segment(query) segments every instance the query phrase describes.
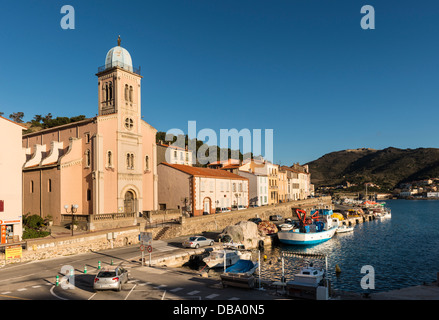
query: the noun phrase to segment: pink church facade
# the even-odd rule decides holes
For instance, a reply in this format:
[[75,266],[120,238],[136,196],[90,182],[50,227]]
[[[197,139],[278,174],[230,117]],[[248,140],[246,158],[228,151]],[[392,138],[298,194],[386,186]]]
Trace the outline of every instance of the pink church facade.
[[61,225],[70,212],[73,205],[77,206],[75,214],[87,221],[87,217],[108,214],[137,214],[143,211],[157,210],[158,203],[156,157],[156,129],[141,119],[141,75],[132,66],[131,55],[119,45],[107,53],[105,66],[100,68],[97,74],[98,80],[98,115],[92,118],[24,135],[21,143],[26,152],[26,161],[23,167],[23,214],[37,214],[43,217],[51,216],[55,225]]

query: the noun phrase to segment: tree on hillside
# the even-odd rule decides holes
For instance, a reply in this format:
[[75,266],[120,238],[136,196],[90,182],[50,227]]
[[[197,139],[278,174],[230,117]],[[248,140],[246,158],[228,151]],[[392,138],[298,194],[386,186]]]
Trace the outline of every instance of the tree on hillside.
[[[211,154],[209,153],[214,152],[217,160],[226,159],[232,159],[232,152],[236,158],[236,155],[242,161],[245,155],[246,158],[253,158],[253,153],[251,152],[243,155],[240,150],[236,150],[233,153],[231,148],[221,148],[217,146],[210,146],[210,147],[201,140],[195,139],[191,139],[189,142],[188,135],[184,136],[185,145],[179,147],[183,147],[195,144],[195,148],[196,152],[197,160],[194,166],[206,167],[208,164],[200,164],[198,161],[198,151],[202,152],[206,158],[209,158]],[[161,140],[162,143],[171,145],[177,141],[177,136],[170,134],[171,140],[166,140],[166,132],[157,132],[156,137],[156,141],[158,144]],[[181,135],[179,141],[183,141]]]
[[23,123],[23,120],[22,120],[24,116],[24,113],[22,112],[15,112],[17,113],[13,113],[9,115],[9,118],[13,120],[14,122],[19,123]]
[[52,114],[48,113],[47,115],[43,116],[38,114],[34,116],[34,117],[31,121],[32,126],[35,127],[40,127],[44,129],[50,128],[62,125],[79,121],[84,120],[86,119],[85,115],[81,115],[69,118],[70,117],[59,117],[53,118]]

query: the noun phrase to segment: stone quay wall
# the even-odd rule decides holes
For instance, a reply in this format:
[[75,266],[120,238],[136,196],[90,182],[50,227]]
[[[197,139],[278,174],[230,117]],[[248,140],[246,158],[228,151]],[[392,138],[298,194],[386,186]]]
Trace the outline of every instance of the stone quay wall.
[[139,230],[139,226],[133,227],[129,227],[97,232],[80,234],[72,236],[68,236],[56,238],[49,238],[27,240],[27,249],[23,249],[21,259],[9,260],[5,262],[5,258],[4,254],[0,254],[0,264],[8,263],[32,261],[59,257],[84,253],[92,251],[98,251],[118,247],[122,247],[129,244],[138,243]]
[[252,208],[241,210],[208,215],[188,218],[182,218],[181,225],[181,235],[187,235],[200,233],[204,231],[216,231],[221,230],[228,226],[236,224],[241,221],[246,221],[252,218],[260,218],[263,220],[269,220],[270,215],[282,215],[283,218],[293,218],[293,208],[311,209],[324,206],[322,207],[332,208],[332,202],[331,197],[328,197],[312,198],[304,200],[292,201],[275,205]]

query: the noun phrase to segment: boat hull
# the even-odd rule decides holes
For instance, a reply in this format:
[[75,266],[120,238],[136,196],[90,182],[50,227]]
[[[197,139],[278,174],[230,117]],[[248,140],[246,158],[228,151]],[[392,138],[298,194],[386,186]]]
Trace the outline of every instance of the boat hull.
[[278,232],[278,237],[280,242],[285,244],[292,245],[312,245],[321,243],[329,240],[333,237],[335,233],[337,228],[335,227],[328,230],[319,232],[306,233],[289,231],[282,231]]
[[253,274],[258,267],[258,263],[255,263],[249,260],[239,260],[236,264],[226,269],[226,272],[220,275],[222,282],[223,286],[228,286],[226,285],[237,287],[250,288],[254,288],[255,282],[255,278]]
[[337,228],[336,232],[337,234],[344,233],[352,232],[355,229],[352,227],[347,227],[343,228]]

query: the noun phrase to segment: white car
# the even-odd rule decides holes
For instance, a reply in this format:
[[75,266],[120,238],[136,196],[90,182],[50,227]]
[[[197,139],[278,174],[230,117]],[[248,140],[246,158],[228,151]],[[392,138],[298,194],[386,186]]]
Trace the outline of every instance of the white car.
[[120,291],[122,284],[128,282],[128,271],[119,265],[114,267],[108,267],[101,270],[95,277],[93,287],[95,291],[99,290],[103,290],[107,289]]
[[189,248],[198,248],[202,246],[213,246],[214,244],[214,240],[212,239],[207,238],[203,236],[193,236],[186,240],[182,243],[183,248],[184,247]]

